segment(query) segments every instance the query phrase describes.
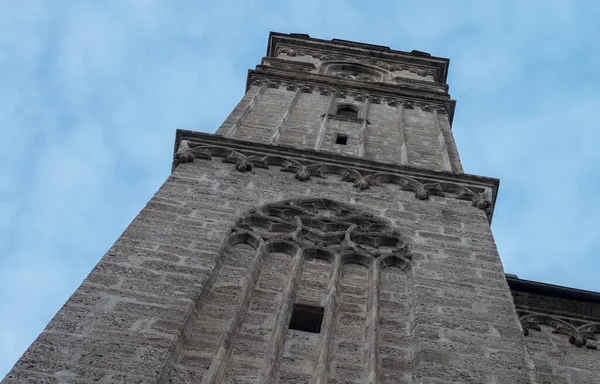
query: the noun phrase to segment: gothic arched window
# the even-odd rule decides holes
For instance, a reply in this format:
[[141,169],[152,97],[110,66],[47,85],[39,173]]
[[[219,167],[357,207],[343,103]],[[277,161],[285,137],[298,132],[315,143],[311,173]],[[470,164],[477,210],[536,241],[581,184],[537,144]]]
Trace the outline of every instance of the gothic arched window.
[[[375,383],[378,375],[389,375],[381,362],[396,358],[403,351],[394,349],[397,336],[408,337],[409,321],[408,280],[411,266],[410,256],[399,233],[386,222],[352,206],[325,199],[307,199],[271,203],[252,210],[238,219],[222,249],[220,267],[205,298],[188,340],[193,342],[192,349],[201,344],[203,355],[211,358],[197,373],[197,380],[209,383],[243,381],[252,376],[256,382],[275,382],[278,377],[293,378],[293,382],[327,382],[327,378],[336,379],[343,366],[350,365],[354,375],[364,383],[370,376]],[[299,375],[286,361],[312,368]],[[256,363],[245,366],[244,371],[231,368],[250,359]]]
[[356,107],[349,105],[341,105],[337,107],[336,114],[337,116],[341,116],[354,118],[358,118],[359,109]]

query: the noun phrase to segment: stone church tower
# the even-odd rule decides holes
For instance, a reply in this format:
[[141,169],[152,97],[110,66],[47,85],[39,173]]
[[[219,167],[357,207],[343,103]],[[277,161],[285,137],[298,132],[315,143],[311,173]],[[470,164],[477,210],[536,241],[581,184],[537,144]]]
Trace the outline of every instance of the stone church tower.
[[[557,324],[529,311],[536,304],[526,295],[551,295],[522,284],[518,314],[490,229],[499,180],[464,173],[451,132],[455,103],[450,97],[446,82],[449,60],[418,51],[402,52],[379,46],[339,40],[324,41],[300,34],[270,33],[266,58],[248,76],[245,95],[215,135],[177,130],[172,174],[1,383],[337,383],[537,383],[563,383],[600,382],[596,367],[581,368],[577,377],[569,374],[573,361],[594,361],[590,341],[596,328],[556,329],[571,354],[567,363],[544,363],[545,347],[529,350],[543,339],[523,336]],[[600,312],[590,306],[584,317],[591,319]],[[514,276],[512,284],[524,283]]]

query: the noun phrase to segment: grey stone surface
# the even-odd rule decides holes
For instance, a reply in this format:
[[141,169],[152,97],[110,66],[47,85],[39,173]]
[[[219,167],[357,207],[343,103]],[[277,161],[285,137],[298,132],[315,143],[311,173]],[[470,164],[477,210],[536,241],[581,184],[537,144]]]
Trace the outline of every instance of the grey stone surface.
[[[396,51],[385,58],[373,58],[373,52],[346,46],[343,53],[334,53],[330,42],[299,39],[287,36],[278,36],[271,39],[270,56],[249,75],[248,92],[217,132],[222,135],[239,139],[333,152],[395,164],[405,164],[430,169],[463,172],[450,128],[450,117],[454,111],[455,102],[448,95],[444,77],[448,60],[430,57],[417,59],[412,55]],[[343,118],[335,116],[336,106],[351,105],[359,109],[358,118]],[[344,146],[336,145],[334,138],[338,132],[348,135],[348,144]]]
[[509,278],[514,301],[524,331],[527,348],[535,364],[537,376],[540,383],[594,383],[600,381],[600,355],[598,339],[600,332],[600,294],[520,280],[516,278]]
[[[564,305],[580,312],[560,312],[561,321],[546,320],[539,312],[529,317],[532,299],[518,302],[516,311],[489,226],[499,180],[463,173],[450,129],[454,106],[445,83],[448,61],[417,52],[407,53],[359,43],[311,39],[301,35],[271,34],[267,57],[249,75],[247,93],[215,135],[177,131],[172,174],[1,383],[450,383],[597,383],[597,350],[591,349],[597,310]],[[295,303],[324,308],[320,333],[287,329]],[[559,334],[544,333],[546,325],[557,327],[569,316],[586,320]],[[357,117],[335,117],[338,103],[352,104],[360,109]],[[348,134],[348,145],[334,144],[337,133]]]

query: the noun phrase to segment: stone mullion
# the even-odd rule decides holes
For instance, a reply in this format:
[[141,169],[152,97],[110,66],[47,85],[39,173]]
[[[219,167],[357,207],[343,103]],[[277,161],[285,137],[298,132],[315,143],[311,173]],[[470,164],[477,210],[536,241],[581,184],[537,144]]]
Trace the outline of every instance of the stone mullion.
[[334,260],[332,273],[328,284],[326,296],[324,302],[324,314],[321,329],[320,349],[315,372],[310,384],[326,384],[328,380],[328,368],[330,357],[331,346],[333,338],[334,324],[337,302],[336,298],[337,294],[337,288],[339,281],[341,266],[341,258],[337,253]]
[[319,150],[322,144],[323,138],[324,138],[330,111],[331,111],[335,101],[335,92],[332,92],[330,99],[328,110],[325,114],[324,114],[322,123],[318,134],[316,140],[314,147],[315,150]]
[[447,114],[446,114],[444,110],[442,114],[437,109],[435,112],[435,119],[438,126],[441,132],[443,142],[447,156],[448,161],[451,171],[455,173],[463,173],[463,169],[460,160],[459,156],[453,136],[451,132],[451,129]]
[[370,99],[368,97],[367,99],[364,106],[364,110],[363,121],[361,125],[362,133],[362,137],[357,150],[357,156],[362,157],[364,157],[366,146],[367,136],[368,120],[370,103]]
[[261,374],[260,383],[275,383],[277,376],[278,368],[283,346],[285,341],[285,337],[291,314],[299,281],[301,277],[304,259],[303,251],[300,248],[294,257],[294,263],[292,269],[290,278],[284,290],[282,297],[282,303],[277,316],[265,359],[265,364]]
[[372,264],[369,279],[369,287],[367,303],[367,325],[366,361],[366,383],[373,384],[377,384],[378,362],[378,336],[379,314],[379,301],[380,267],[378,259]]
[[454,167],[451,163],[449,148],[444,131],[441,124],[439,120],[439,116],[437,110],[432,111],[434,121],[434,125],[437,129],[438,133],[437,138],[440,147],[439,149],[442,165],[447,171],[454,171]]
[[261,243],[257,251],[257,255],[253,260],[248,271],[248,276],[240,295],[233,318],[229,324],[220,344],[216,354],[213,358],[209,369],[202,381],[203,384],[214,384],[222,382],[234,343],[234,341],[239,331],[250,302],[253,291],[261,271],[263,261],[267,252],[264,242]]
[[268,86],[266,83],[261,85],[261,87],[257,93],[252,99],[242,114],[239,118],[228,130],[225,135],[225,137],[234,137],[237,130],[243,123],[249,115],[261,97],[264,93]]
[[406,135],[406,126],[405,111],[404,104],[402,103],[398,105],[399,113],[399,119],[398,123],[400,138],[401,164],[405,165],[409,164],[408,151],[408,145]]
[[285,125],[289,119],[290,115],[292,112],[296,104],[298,99],[301,92],[301,88],[298,88],[295,93],[294,97],[288,108],[281,121],[277,127],[271,139],[271,143],[275,144],[279,143],[280,138],[284,131]]

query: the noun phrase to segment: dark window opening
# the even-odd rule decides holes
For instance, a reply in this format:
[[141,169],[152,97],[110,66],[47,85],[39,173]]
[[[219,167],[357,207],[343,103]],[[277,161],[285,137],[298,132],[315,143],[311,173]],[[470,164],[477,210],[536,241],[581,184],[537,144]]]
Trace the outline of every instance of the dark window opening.
[[316,333],[320,333],[322,320],[323,320],[323,308],[305,305],[295,304],[293,310],[289,325],[289,329],[297,330],[305,332]]
[[358,118],[358,112],[359,112],[358,108],[351,106],[347,105],[343,105],[343,106],[338,107],[336,114],[337,116],[341,116],[354,118]]
[[337,134],[336,137],[336,144],[345,145],[347,145],[347,139],[348,139],[347,135],[339,134]]

